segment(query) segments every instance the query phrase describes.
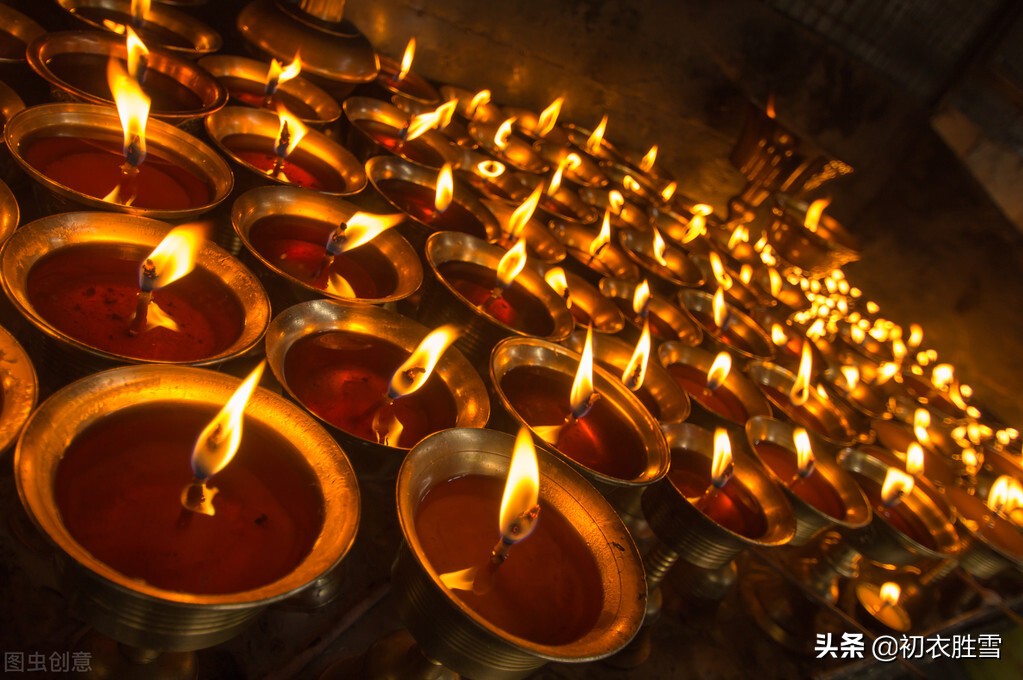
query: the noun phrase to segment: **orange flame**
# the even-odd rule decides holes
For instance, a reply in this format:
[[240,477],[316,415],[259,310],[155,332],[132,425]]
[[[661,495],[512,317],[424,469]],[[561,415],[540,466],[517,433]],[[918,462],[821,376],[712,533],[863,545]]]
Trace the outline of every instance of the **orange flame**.
[[807,211],[804,221],[804,225],[810,232],[816,232],[822,215],[825,209],[831,204],[831,198],[821,198],[812,202]]
[[879,596],[883,604],[889,606],[895,606],[899,601],[901,594],[901,589],[899,585],[893,582],[886,582],[880,586],[879,592]]
[[670,201],[676,193],[678,185],[677,181],[672,181],[662,189],[660,193],[662,200],[666,203]]
[[499,285],[503,288],[507,288],[521,272],[524,268],[527,260],[526,244],[525,239],[520,238],[511,249],[506,252],[500,260],[497,269],[497,274]]
[[457,107],[457,99],[453,99],[440,105],[434,112],[437,118],[436,128],[440,129],[444,129],[450,124]]
[[569,153],[562,157],[552,175],[546,192],[548,196],[554,196],[560,189],[564,170],[567,168],[571,170],[577,170],[582,161],[580,157],[574,153]]
[[128,74],[117,60],[111,59],[108,64],[108,83],[115,101],[124,136],[123,152],[128,163],[136,167],[144,161],[146,153],[145,133],[151,102],[135,78]]
[[416,47],[416,41],[415,37],[410,37],[406,46],[400,65],[400,69],[395,76],[395,81],[399,82],[403,81],[410,71],[413,63]]
[[610,210],[605,210],[601,228],[597,236],[592,240],[588,250],[589,254],[594,257],[598,257],[600,253],[611,241],[610,222]]
[[643,279],[635,288],[633,296],[632,305],[634,312],[638,315],[646,315],[651,295],[650,287],[647,279]]
[[768,118],[773,119],[776,117],[775,102],[775,96],[772,91],[768,96],[767,101],[765,107],[765,113]]
[[136,25],[143,23],[150,10],[151,0],[131,0],[130,7],[130,13]]
[[768,269],[769,286],[772,297],[777,298],[781,292],[783,284],[782,275],[774,268],[772,267]]
[[906,472],[914,477],[922,474],[924,470],[924,451],[918,442],[913,442],[909,444],[906,453]]
[[499,150],[503,150],[507,148],[509,144],[509,139],[512,132],[512,125],[516,119],[515,117],[511,117],[502,122],[499,126],[494,137],[494,144]]
[[620,214],[625,203],[625,199],[621,192],[616,189],[611,189],[608,194],[608,201],[609,207],[612,213],[617,215]]
[[443,212],[449,207],[453,200],[454,196],[454,183],[451,163],[445,163],[439,171],[436,187],[435,196],[435,207],[439,212]]
[[717,252],[712,250],[709,254],[709,260],[715,279],[718,283],[721,289],[728,290],[731,288],[733,283],[731,277],[726,271],[720,256]]
[[689,221],[688,226],[689,237],[686,242],[706,233],[706,217],[712,214],[712,207],[706,204],[695,204],[691,210],[692,216]]
[[275,93],[279,85],[295,78],[301,73],[302,67],[302,62],[299,53],[296,53],[294,59],[286,66],[276,59],[272,59],[265,81],[265,91],[270,94]]
[[394,399],[414,393],[426,383],[443,354],[460,336],[461,330],[450,324],[437,328],[428,334],[392,376],[388,389],[388,398]]
[[935,366],[932,372],[931,382],[938,390],[948,390],[954,379],[954,368],[951,364],[943,363]]
[[354,249],[372,240],[388,229],[398,225],[405,219],[404,214],[375,214],[356,212],[332,234],[328,243],[328,251],[334,255]]
[[635,193],[639,193],[642,189],[641,185],[631,175],[625,174],[622,180],[622,184],[624,188],[630,192]]
[[543,110],[539,116],[536,130],[536,134],[541,137],[544,137],[552,131],[560,114],[565,98],[562,95],[553,101]]
[[930,440],[928,429],[931,424],[931,416],[929,411],[923,408],[917,408],[914,413],[914,433],[917,439],[922,444],[927,444]]
[[[242,437],[244,410],[256,388],[262,375],[265,364],[264,359],[244,380],[213,420],[206,426],[197,439],[193,450],[191,462],[195,478],[200,481],[207,480],[228,465],[238,450]],[[211,505],[209,514],[213,514]]]
[[501,175],[505,172],[506,168],[504,164],[495,160],[485,160],[478,163],[476,167],[477,172],[480,176],[488,178],[495,178]]
[[753,274],[753,270],[752,266],[747,263],[741,266],[739,274],[739,278],[744,284],[749,285],[752,279]]
[[575,418],[582,418],[589,410],[593,403],[594,388],[593,381],[593,359],[592,336],[592,325],[587,330],[587,335],[579,366],[574,378],[570,393],[570,404],[572,413]]
[[560,267],[553,267],[544,274],[545,281],[553,289],[565,300],[567,306],[571,306],[570,292],[568,287],[567,278],[564,270]]
[[668,267],[668,263],[665,258],[665,254],[667,250],[667,244],[656,227],[651,227],[652,231],[652,246],[654,258],[657,263],[664,267]]
[[594,155],[599,153],[608,120],[608,116],[605,114],[598,125],[593,131],[585,143],[585,147],[588,152]]
[[810,440],[809,435],[806,429],[800,427],[793,430],[793,439],[797,455],[797,466],[800,476],[806,477],[813,471],[815,459]]
[[723,329],[728,319],[729,311],[724,300],[724,289],[720,286],[713,295],[712,302],[713,322],[719,329]]
[[726,380],[730,372],[732,364],[732,359],[730,354],[725,351],[721,351],[716,356],[707,375],[707,385],[709,389],[714,390],[718,389]]
[[914,485],[914,478],[908,474],[894,467],[890,467],[887,471],[882,487],[881,494],[882,501],[886,507],[891,507],[901,502],[902,497],[912,492]]
[[714,433],[713,446],[713,454],[711,470],[712,482],[715,487],[720,488],[724,486],[731,476],[733,468],[733,460],[729,436],[726,428],[716,428]]
[[910,325],[910,334],[906,344],[912,349],[917,349],[923,341],[923,330],[921,326],[915,322]]
[[336,271],[329,271],[328,278],[325,290],[329,293],[342,298],[356,299],[358,296],[351,283]]
[[732,251],[741,243],[749,243],[749,230],[744,224],[738,224],[733,230],[729,238],[727,245],[728,250]]
[[802,344],[800,361],[797,372],[796,378],[790,390],[789,396],[791,403],[795,406],[802,406],[809,398],[809,393],[811,378],[811,372],[813,357],[811,349],[811,342],[804,340]]
[[187,224],[173,228],[147,257],[140,269],[139,280],[140,288],[147,291],[158,290],[185,276],[194,268],[197,254],[205,238],[205,228],[196,224]]
[[645,155],[644,155],[639,164],[640,169],[645,172],[649,172],[655,164],[658,153],[658,144],[653,144]]
[[994,482],[990,488],[987,500],[987,506],[992,512],[1009,516],[1016,510],[1023,506],[1023,487],[1017,479],[1009,475],[1001,475]]
[[543,186],[541,182],[520,206],[515,209],[509,218],[507,231],[513,237],[518,237],[533,215],[543,192]]
[[788,343],[788,337],[782,326],[776,323],[772,323],[771,330],[771,338],[773,343],[777,346],[782,346]]
[[858,367],[854,365],[842,365],[840,370],[845,380],[848,390],[854,390],[859,383],[860,379],[860,373]]
[[276,147],[278,155],[286,157],[291,154],[308,132],[308,128],[299,118],[280,103],[278,103],[276,108],[280,124],[280,128]]
[[406,142],[414,140],[423,135],[430,130],[438,127],[440,120],[439,108],[438,110],[424,112],[414,116],[409,120],[408,124],[403,133],[403,140]]
[[475,119],[479,111],[479,108],[488,104],[491,100],[491,92],[487,89],[483,89],[476,93],[471,99],[467,108],[467,114],[470,119]]
[[148,58],[150,52],[144,43],[130,26],[126,26],[127,69],[130,76],[137,80],[141,80],[140,67],[144,67],[145,62]]
[[501,534],[510,544],[527,538],[536,525],[535,520],[539,507],[540,476],[537,457],[531,434],[528,428],[522,427],[517,434],[509,467],[508,474],[501,501],[499,521]]
[[649,319],[644,319],[642,332],[632,355],[622,375],[622,381],[631,391],[637,391],[643,386],[647,370],[651,348],[651,337]]

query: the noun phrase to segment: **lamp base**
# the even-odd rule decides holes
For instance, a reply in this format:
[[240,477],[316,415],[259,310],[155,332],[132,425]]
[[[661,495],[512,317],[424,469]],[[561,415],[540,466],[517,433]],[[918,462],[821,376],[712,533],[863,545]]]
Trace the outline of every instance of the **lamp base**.
[[345,680],[349,678],[362,678],[368,680],[387,680],[401,678],[407,680],[457,680],[462,676],[426,658],[413,637],[407,630],[401,629],[378,639],[364,654],[339,660],[328,667],[319,675],[319,680]]

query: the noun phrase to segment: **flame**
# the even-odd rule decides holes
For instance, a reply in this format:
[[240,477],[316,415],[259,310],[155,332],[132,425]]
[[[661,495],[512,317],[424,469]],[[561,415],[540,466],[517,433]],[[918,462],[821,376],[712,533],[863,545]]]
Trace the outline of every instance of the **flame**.
[[533,215],[543,192],[543,186],[540,182],[527,199],[518,207],[514,210],[508,221],[507,230],[511,236],[517,238],[520,234]]
[[146,153],[145,134],[151,100],[144,92],[136,79],[129,75],[117,60],[111,59],[108,64],[107,78],[116,105],[124,136],[123,152],[129,164],[136,167],[144,161]]
[[636,314],[646,316],[651,296],[650,286],[647,279],[643,279],[635,288],[633,296],[632,305],[633,309]]
[[775,96],[773,92],[768,95],[767,101],[765,107],[765,114],[768,118],[773,119],[776,117],[775,102]]
[[806,403],[809,397],[809,391],[811,379],[811,371],[813,359],[810,342],[804,340],[802,344],[800,361],[797,372],[796,378],[790,390],[789,396],[793,405],[798,407]]
[[741,266],[739,276],[740,279],[744,284],[749,285],[752,279],[753,274],[753,270],[752,266],[747,263]]
[[357,212],[331,234],[327,250],[333,254],[337,254],[352,250],[372,240],[385,231],[401,223],[405,218],[405,214],[374,214]]
[[423,135],[430,130],[438,126],[440,119],[439,109],[433,111],[429,111],[415,115],[409,121],[406,128],[403,131],[402,138],[404,142],[412,141]]
[[131,27],[126,27],[127,68],[129,75],[137,80],[142,81],[142,76],[140,70],[144,68],[149,55],[149,50],[143,42]]
[[804,225],[810,232],[817,232],[818,225],[824,210],[830,205],[831,198],[822,198],[816,200],[811,203],[806,213],[804,221]]
[[709,389],[714,390],[718,389],[726,380],[730,372],[732,364],[732,359],[730,354],[725,351],[721,351],[716,356],[707,375],[707,385]]
[[600,122],[590,135],[585,144],[585,147],[588,152],[594,155],[598,155],[603,138],[608,120],[608,117],[605,113]]
[[714,323],[719,329],[724,328],[729,316],[729,311],[724,300],[724,289],[720,286],[713,295],[712,303],[713,319]]
[[886,582],[880,586],[879,593],[880,598],[883,604],[889,606],[893,606],[897,604],[901,595],[901,589],[899,585],[893,582]]
[[519,238],[515,245],[504,254],[500,260],[497,269],[497,275],[499,283],[502,288],[507,288],[521,272],[524,268],[527,260],[526,245],[525,239]]
[[269,94],[273,94],[277,89],[279,85],[295,78],[301,73],[302,67],[302,62],[299,53],[296,53],[294,58],[291,63],[285,66],[280,63],[277,59],[272,59],[265,81],[265,91]]
[[143,23],[150,10],[151,0],[131,0],[130,7],[130,13],[136,26]]
[[715,251],[709,252],[709,259],[714,276],[721,289],[728,290],[732,287],[732,279],[725,269],[724,265],[719,254]]
[[344,298],[354,299],[358,297],[356,292],[347,279],[335,271],[330,271],[328,277],[325,290],[331,294]]
[[275,107],[281,124],[276,146],[277,154],[285,158],[291,154],[308,132],[307,126],[296,116],[280,103]]
[[670,201],[676,193],[678,185],[677,181],[672,181],[662,189],[660,193],[662,200],[666,203]]
[[496,132],[494,138],[494,143],[498,150],[505,150],[509,144],[509,139],[512,132],[512,125],[516,119],[515,117],[511,117],[501,123]]
[[570,403],[572,413],[575,418],[582,418],[592,407],[594,391],[592,372],[593,368],[592,325],[587,330],[587,336],[577,372],[574,378],[570,393]]
[[480,176],[488,178],[495,178],[501,175],[505,172],[506,168],[504,164],[495,160],[485,160],[478,163],[476,167],[477,172]]
[[720,488],[724,486],[732,475],[733,463],[730,441],[727,430],[723,428],[716,428],[714,433],[713,446],[713,454],[711,470],[712,482],[715,487]]
[[453,99],[438,106],[435,112],[437,119],[436,127],[439,129],[444,129],[450,124],[457,107],[457,99]]
[[856,388],[860,380],[860,373],[858,367],[854,365],[843,365],[840,369],[846,382],[847,387],[850,391]]
[[173,228],[147,257],[140,268],[139,281],[140,288],[147,291],[158,290],[185,276],[194,269],[197,253],[205,238],[205,229],[197,224],[187,224]]
[[641,334],[634,351],[622,375],[622,381],[631,391],[638,391],[644,383],[651,349],[651,337],[649,319],[644,319],[643,328]]
[[994,482],[990,488],[987,500],[987,506],[992,512],[1008,516],[1023,505],[1023,487],[1017,479],[1009,475],[1001,475]]
[[610,223],[610,210],[605,210],[601,228],[597,236],[592,240],[588,250],[589,254],[594,257],[598,257],[603,248],[609,244],[611,240]]
[[797,455],[797,466],[800,476],[804,477],[809,475],[813,469],[815,460],[809,435],[806,429],[800,427],[793,430],[793,439]]
[[887,471],[882,487],[881,494],[882,501],[886,507],[891,507],[901,502],[902,497],[912,492],[914,485],[914,478],[908,474],[894,467],[890,467]]
[[974,474],[980,463],[980,459],[976,451],[972,448],[967,447],[963,450],[961,455],[961,459],[969,474]]
[[692,216],[688,225],[688,232],[691,240],[706,233],[706,217],[712,214],[713,208],[706,204],[696,204],[691,209]]
[[204,481],[221,471],[231,460],[239,447],[242,435],[244,410],[261,378],[265,364],[265,359],[249,374],[216,416],[204,429],[197,439],[192,454],[191,464],[196,480]]
[[479,108],[488,104],[491,100],[491,91],[484,89],[476,93],[471,99],[467,108],[467,114],[469,118],[474,119],[476,118]]
[[553,101],[543,110],[539,116],[536,130],[536,134],[541,137],[544,137],[552,131],[560,114],[561,109],[564,102],[564,97],[560,96]]
[[782,346],[788,343],[788,337],[781,325],[776,323],[772,323],[771,330],[771,338],[773,343],[777,346]]
[[911,348],[915,349],[919,347],[923,339],[923,329],[919,324],[913,323],[910,326],[910,334],[906,344]]
[[951,364],[943,363],[933,367],[931,382],[938,390],[947,390],[954,379],[954,368]]
[[907,347],[903,341],[899,338],[892,339],[892,348],[893,358],[896,363],[901,365],[907,353]]
[[913,421],[914,427],[914,433],[918,441],[922,444],[927,444],[930,440],[928,429],[931,423],[931,417],[930,412],[923,408],[917,408],[914,413],[914,417]]
[[749,230],[745,225],[739,224],[733,230],[727,243],[727,248],[731,251],[737,247],[739,243],[749,243]]
[[924,451],[918,442],[913,442],[909,444],[906,453],[906,472],[914,477],[922,474],[924,470]]
[[[398,447],[405,426],[399,420],[396,413],[389,413],[390,409],[378,408],[374,416],[371,427],[377,438],[377,443],[385,446]],[[389,424],[384,425],[385,418],[390,418]]]
[[454,590],[473,591],[478,571],[478,567],[470,567],[465,569],[453,572],[446,573],[439,575],[442,584],[448,588]]
[[634,179],[630,174],[625,174],[622,180],[622,184],[624,188],[630,192],[635,193],[639,193],[642,188],[638,181]]
[[536,526],[535,521],[522,521],[526,518],[535,518],[539,503],[540,476],[535,448],[528,428],[522,427],[517,434],[512,454],[501,503],[499,520],[501,535],[510,543],[518,542],[526,538]]
[[621,192],[616,189],[611,189],[608,194],[608,203],[611,211],[616,215],[620,214],[625,203],[625,199]]
[[393,399],[414,393],[426,383],[443,354],[458,338],[462,331],[455,326],[448,324],[431,331],[419,344],[406,360],[393,374],[388,389],[388,398]]
[[564,270],[560,267],[553,267],[544,274],[545,281],[553,289],[565,300],[567,306],[571,306],[570,293],[568,286],[567,279]]
[[658,264],[664,267],[668,267],[668,263],[665,258],[665,254],[667,249],[667,244],[656,227],[651,227],[652,231],[652,246],[654,258]]
[[777,298],[781,292],[783,284],[782,275],[774,268],[772,267],[768,269],[768,274],[770,290],[772,297]]
[[451,163],[445,163],[440,170],[437,179],[434,205],[439,212],[443,212],[449,207],[453,200],[454,196],[454,183]]
[[850,327],[850,338],[854,343],[858,344],[862,344],[866,337],[866,332],[859,326],[858,325]]
[[576,170],[581,164],[581,158],[573,152],[562,157],[552,175],[546,192],[548,196],[553,196],[557,193],[561,186],[563,173],[565,169]]
[[414,58],[416,47],[416,38],[411,36],[407,43],[400,65],[400,69],[394,78],[396,82],[401,82],[407,76],[411,69]]
[[653,144],[645,155],[644,155],[639,164],[640,169],[645,172],[649,172],[655,164],[658,152],[658,144]]

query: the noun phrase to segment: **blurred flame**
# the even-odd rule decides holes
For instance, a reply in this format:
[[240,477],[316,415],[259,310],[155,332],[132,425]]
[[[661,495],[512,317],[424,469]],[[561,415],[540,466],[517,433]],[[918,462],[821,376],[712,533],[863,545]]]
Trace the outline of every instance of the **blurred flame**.
[[976,451],[972,448],[967,447],[963,450],[961,455],[961,459],[968,472],[972,475],[974,473],[976,468],[980,465],[980,459]]
[[585,143],[585,147],[588,152],[594,155],[598,155],[603,138],[608,120],[608,116],[605,114],[597,126],[593,131]]
[[499,150],[503,150],[507,148],[509,144],[509,139],[512,132],[512,125],[516,119],[515,117],[511,117],[502,122],[499,126],[494,137],[494,144]]
[[783,284],[782,276],[777,270],[772,267],[768,269],[768,274],[770,290],[772,297],[777,298],[781,292]]
[[804,221],[804,225],[810,232],[816,232],[819,222],[824,211],[831,203],[831,198],[822,198],[816,200],[811,203],[806,213]]
[[203,481],[218,473],[231,461],[240,445],[243,427],[244,409],[256,388],[262,375],[265,364],[265,359],[247,376],[213,420],[206,426],[197,439],[193,450],[191,464],[196,480]]
[[543,110],[539,116],[536,130],[536,134],[541,137],[544,137],[552,131],[560,114],[564,101],[564,97],[560,96],[554,100]]
[[129,163],[136,167],[142,163],[146,155],[145,133],[151,101],[134,78],[129,75],[117,60],[111,59],[108,64],[107,78],[114,99],[124,135],[123,152]]
[[895,505],[901,502],[902,497],[912,492],[914,485],[914,480],[912,476],[894,467],[890,467],[887,471],[881,490],[881,497],[885,506],[890,507]]
[[769,118],[773,119],[776,117],[775,104],[775,96],[772,91],[768,96],[767,101],[765,107],[765,115]]
[[302,62],[299,53],[296,53],[292,62],[285,67],[276,59],[272,59],[265,81],[265,88],[267,92],[271,94],[276,91],[277,87],[281,84],[295,78],[301,73],[302,67]]
[[560,267],[553,267],[544,274],[545,280],[551,288],[555,290],[565,301],[566,305],[570,306],[571,299],[566,276],[564,270]]
[[899,585],[893,582],[886,582],[880,586],[879,593],[880,599],[885,605],[892,606],[897,604],[901,595],[901,589]]
[[670,201],[676,193],[678,184],[677,181],[672,181],[664,187],[660,193],[662,200],[666,203]]
[[793,434],[793,439],[797,455],[797,466],[800,476],[806,477],[813,469],[815,459],[807,429],[800,427],[794,429]]
[[923,329],[919,324],[913,323],[910,326],[910,335],[907,341],[907,344],[910,348],[915,349],[919,347],[922,342],[923,336]]
[[727,430],[723,428],[716,428],[714,433],[713,454],[711,470],[712,482],[715,487],[720,488],[726,484],[732,474],[733,464],[730,441]]
[[528,198],[518,207],[513,212],[508,221],[508,233],[513,237],[518,237],[522,232],[525,226],[533,216],[543,190],[542,183],[537,185]]
[[733,230],[729,238],[727,245],[728,250],[732,251],[737,247],[739,243],[749,243],[749,229],[744,225],[739,223]]
[[713,322],[720,329],[724,327],[728,319],[729,312],[724,300],[724,291],[723,287],[719,287],[714,294],[712,300]]
[[561,158],[554,172],[551,177],[548,188],[546,192],[548,196],[553,196],[557,193],[561,186],[563,173],[566,168],[575,171],[581,164],[581,159],[575,152],[570,152]]
[[591,242],[588,251],[591,256],[597,257],[604,247],[608,245],[611,241],[610,222],[610,210],[605,210],[601,228],[597,236]]
[[651,337],[649,319],[645,317],[641,334],[633,353],[622,375],[622,381],[631,391],[636,391],[641,388],[645,379],[651,348]]
[[131,0],[130,7],[130,13],[136,25],[143,23],[150,10],[151,0]]
[[525,239],[519,238],[512,248],[505,253],[500,260],[497,269],[497,275],[501,288],[507,288],[521,272],[524,268],[527,260],[526,245]]
[[439,109],[431,111],[423,112],[412,117],[403,132],[402,138],[405,143],[416,139],[420,137],[430,130],[438,127],[440,120]]
[[777,346],[782,346],[788,343],[788,337],[782,326],[776,323],[772,323],[771,330],[771,338],[773,343]]
[[495,160],[486,160],[478,163],[476,167],[478,174],[483,177],[490,178],[495,178],[503,174],[506,169],[503,163]]
[[928,429],[931,423],[931,417],[930,412],[923,408],[917,408],[914,413],[914,433],[918,441],[923,444],[929,443],[930,439]]
[[451,163],[445,163],[440,170],[438,175],[435,193],[435,207],[439,212],[443,212],[449,207],[453,200],[454,196],[454,183]]
[[531,516],[538,510],[540,482],[540,476],[537,457],[531,434],[527,427],[522,427],[517,434],[509,466],[508,474],[501,501],[499,522],[502,536],[509,542],[517,542],[526,538],[537,525],[534,521],[522,521],[524,516]]
[[391,214],[376,214],[357,212],[331,235],[328,250],[334,254],[342,253],[356,248],[372,240],[388,229],[398,225],[405,219],[405,215],[401,213]]
[[144,43],[130,26],[126,26],[127,69],[130,76],[137,80],[141,80],[141,76],[140,67],[144,67],[144,61],[149,57],[149,51]]
[[307,126],[296,116],[279,102],[276,107],[280,125],[280,129],[278,137],[276,150],[279,155],[285,158],[291,154],[308,132]]
[[854,365],[843,365],[840,369],[846,382],[848,390],[854,390],[859,383],[860,377],[860,373],[858,367]]
[[400,65],[400,69],[395,76],[395,81],[401,82],[407,76],[411,69],[414,58],[416,47],[416,38],[411,36],[407,43]]
[[652,231],[652,248],[655,261],[663,267],[668,267],[668,263],[665,258],[665,254],[667,249],[667,244],[656,227],[651,227]]
[[633,193],[639,193],[642,189],[641,185],[631,175],[627,174],[623,176],[622,183],[623,187],[627,190]]
[[749,285],[752,279],[753,273],[753,268],[748,263],[742,265],[740,269],[739,275],[740,279],[744,284]]
[[625,203],[625,199],[621,192],[616,189],[611,189],[608,194],[608,203],[611,211],[615,214],[620,214]]
[[388,397],[394,399],[414,393],[426,383],[443,354],[460,336],[461,330],[454,325],[448,324],[431,331],[419,344],[406,360],[393,374],[388,389]]
[[480,107],[488,104],[491,100],[491,91],[484,89],[476,93],[471,99],[467,108],[467,116],[474,120]]
[[587,336],[577,372],[574,378],[570,393],[570,402],[572,414],[576,418],[582,418],[591,408],[593,401],[594,390],[592,373],[593,367],[592,326],[587,328]]
[[909,475],[918,476],[922,474],[924,470],[924,453],[920,444],[916,442],[909,443],[906,453],[906,471]]
[[187,275],[194,267],[198,252],[205,238],[205,228],[198,224],[186,224],[173,228],[147,257],[140,268],[139,283],[141,289],[151,291],[158,290]]
[[457,99],[453,99],[440,105],[434,112],[437,118],[436,128],[440,129],[444,129],[450,124],[457,107]]
[[850,327],[850,338],[854,343],[858,344],[862,344],[866,337],[866,332],[859,326],[858,325]]
[[728,290],[732,287],[732,281],[731,277],[726,271],[720,256],[717,252],[712,250],[709,254],[709,260],[715,279],[718,283],[721,289]]
[[632,303],[633,310],[638,315],[647,315],[648,307],[651,296],[651,290],[647,279],[643,279],[635,288]]
[[335,271],[329,271],[325,291],[339,297],[353,299],[358,297],[356,292],[347,279]]
[[943,363],[934,367],[931,380],[933,385],[940,390],[947,390],[954,379],[954,368],[951,364]]
[[639,164],[640,169],[645,172],[649,172],[655,164],[658,152],[658,144],[653,144],[645,155],[644,155]]
[[797,407],[803,405],[809,398],[809,393],[811,378],[811,371],[813,359],[810,342],[805,340],[802,344],[800,361],[795,380],[790,390],[789,396],[793,405]]
[[1017,479],[1009,475],[1001,475],[994,481],[989,490],[987,501],[988,508],[993,512],[1007,516],[1011,515],[1014,511],[1023,506],[1023,487]]
[[730,354],[725,351],[721,351],[716,356],[707,375],[707,385],[709,389],[714,390],[718,389],[725,381],[730,372],[732,364],[732,359]]

